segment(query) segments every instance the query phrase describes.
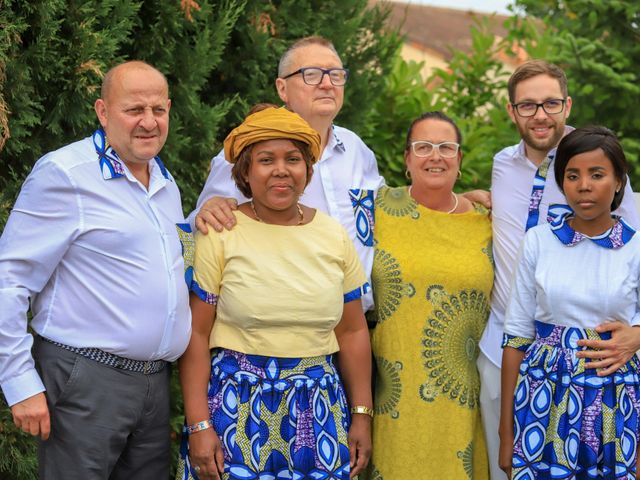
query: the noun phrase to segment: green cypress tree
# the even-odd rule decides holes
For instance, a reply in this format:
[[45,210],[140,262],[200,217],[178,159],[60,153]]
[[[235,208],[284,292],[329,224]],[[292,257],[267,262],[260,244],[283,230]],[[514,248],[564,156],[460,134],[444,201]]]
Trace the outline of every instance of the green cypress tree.
[[[378,8],[368,8],[366,0],[317,1],[277,0],[266,1],[236,0],[203,1],[195,0],[0,0],[0,229],[4,226],[12,204],[26,175],[37,159],[45,153],[91,134],[98,124],[93,108],[103,76],[111,66],[128,59],[143,59],[167,74],[172,102],[170,135],[161,155],[181,187],[185,212],[192,209],[206,177],[209,160],[221,147],[224,137],[244,116],[252,104],[267,101],[278,102],[274,85],[279,57],[291,42],[303,36],[318,34],[333,40],[351,72],[345,105],[338,122],[358,132],[363,127],[376,98],[382,94],[384,77],[390,72],[393,58],[398,53],[400,38],[393,33],[384,31],[386,12]],[[9,410],[0,394],[0,477],[19,480],[36,478],[35,443],[32,438],[15,430]],[[176,436],[182,422],[179,388],[173,379],[174,399],[172,425]]]

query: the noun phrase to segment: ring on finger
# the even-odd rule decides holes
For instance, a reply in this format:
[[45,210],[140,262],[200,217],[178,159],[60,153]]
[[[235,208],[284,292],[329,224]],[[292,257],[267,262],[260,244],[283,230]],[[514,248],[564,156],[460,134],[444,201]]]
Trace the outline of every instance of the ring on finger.
[[196,473],[199,473],[201,469],[200,466],[196,465],[195,467],[194,465],[194,469]]

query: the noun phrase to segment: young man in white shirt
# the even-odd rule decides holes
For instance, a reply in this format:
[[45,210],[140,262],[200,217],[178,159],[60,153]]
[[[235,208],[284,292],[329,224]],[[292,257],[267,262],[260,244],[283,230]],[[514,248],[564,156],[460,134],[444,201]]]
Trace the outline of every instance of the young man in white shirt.
[[[95,109],[101,127],[92,136],[42,156],[25,181],[0,239],[0,356],[0,385],[19,429],[39,437],[39,479],[81,478],[108,479],[132,478],[154,480],[168,477],[170,454],[169,405],[169,369],[166,363],[180,357],[188,344],[191,331],[187,291],[178,225],[184,222],[178,186],[157,156],[166,141],[169,125],[168,84],[163,74],[144,62],[132,61],[116,66],[107,73]],[[34,337],[27,331],[27,312],[31,306]]]
[[[499,437],[501,346],[505,312],[510,292],[513,273],[516,267],[519,248],[527,229],[546,221],[567,207],[565,197],[558,189],[553,175],[553,160],[557,145],[564,135],[573,129],[565,124],[572,107],[572,100],[568,93],[566,76],[559,67],[540,60],[532,60],[518,67],[508,82],[509,101],[507,110],[522,139],[518,144],[505,148],[494,156],[491,188],[495,274],[490,317],[481,341],[478,365],[481,378],[481,390],[480,401],[487,442],[492,480],[501,480],[507,478],[498,465]],[[597,354],[602,360],[592,363],[593,367],[604,367],[603,374],[615,370],[629,359],[640,346],[640,329],[634,329],[617,322],[610,322],[603,329],[612,331],[613,338],[605,344],[589,344],[590,347],[605,347]],[[616,213],[622,215],[634,228],[640,225],[628,181],[623,202]]]

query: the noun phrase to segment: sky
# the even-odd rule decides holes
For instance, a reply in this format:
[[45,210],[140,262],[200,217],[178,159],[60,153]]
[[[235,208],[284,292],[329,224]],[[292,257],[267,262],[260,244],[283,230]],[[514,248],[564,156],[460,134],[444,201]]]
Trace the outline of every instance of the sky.
[[508,14],[509,12],[506,7],[507,5],[513,2],[510,0],[401,0],[408,3],[422,4],[467,10],[473,10],[481,12],[489,13],[498,12],[496,13]]

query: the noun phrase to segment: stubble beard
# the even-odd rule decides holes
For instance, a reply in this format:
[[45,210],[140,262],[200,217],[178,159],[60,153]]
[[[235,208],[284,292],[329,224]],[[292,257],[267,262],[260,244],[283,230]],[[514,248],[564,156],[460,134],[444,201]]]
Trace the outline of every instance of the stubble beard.
[[530,148],[537,151],[543,152],[546,154],[552,149],[556,147],[564,135],[565,126],[563,122],[553,122],[553,125],[544,125],[549,126],[554,130],[552,136],[546,139],[538,139],[534,137],[528,125],[522,126],[518,124],[518,129],[521,137],[525,144]]

